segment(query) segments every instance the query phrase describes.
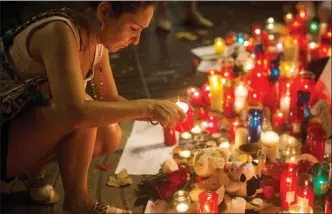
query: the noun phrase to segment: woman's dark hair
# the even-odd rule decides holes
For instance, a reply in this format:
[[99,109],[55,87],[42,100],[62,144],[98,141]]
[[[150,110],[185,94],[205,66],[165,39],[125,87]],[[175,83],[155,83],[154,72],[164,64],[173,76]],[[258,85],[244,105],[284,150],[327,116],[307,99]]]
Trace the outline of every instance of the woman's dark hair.
[[[135,13],[142,9],[144,9],[154,3],[153,1],[109,1],[109,2],[112,6],[112,10],[113,14],[116,18],[120,16],[123,12],[128,12]],[[96,10],[102,1],[91,1],[89,5],[94,10]]]

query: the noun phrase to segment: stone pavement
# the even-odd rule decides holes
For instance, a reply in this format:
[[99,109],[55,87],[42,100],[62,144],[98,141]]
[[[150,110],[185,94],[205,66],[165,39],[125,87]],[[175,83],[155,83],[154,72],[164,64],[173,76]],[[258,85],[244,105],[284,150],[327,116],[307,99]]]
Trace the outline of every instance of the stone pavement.
[[[203,40],[210,40],[212,43],[215,36],[224,36],[228,31],[243,32],[250,32],[252,23],[259,23],[263,25],[266,19],[271,16],[278,20],[282,20],[283,12],[283,2],[199,2],[201,12],[215,23],[215,27],[207,31],[207,35],[202,36],[198,41],[192,42],[180,40],[175,37],[175,33],[182,30],[197,31],[197,29],[184,27],[182,23],[185,2],[168,2],[170,19],[173,24],[173,31],[169,34],[155,30],[155,19],[149,29],[145,30],[141,37],[140,45],[134,48],[129,48],[110,55],[115,80],[120,94],[129,99],[145,98],[149,95],[144,91],[143,83],[140,79],[140,71],[144,76],[151,98],[165,98],[183,93],[187,87],[195,85],[199,86],[206,81],[206,76],[202,74],[193,74],[193,58],[189,49],[202,45]],[[135,189],[142,176],[131,176],[135,182],[132,186],[120,189],[106,186],[108,176],[114,173],[123,148],[132,128],[132,120],[121,124],[123,131],[123,137],[121,147],[115,154],[97,158],[92,162],[89,172],[89,193],[98,200],[104,200],[118,207],[132,210],[139,213],[143,212],[145,206],[136,206]],[[17,181],[12,188],[12,194],[1,197],[1,212],[12,213],[61,213],[62,201],[52,206],[38,206],[29,201],[28,193],[21,182]],[[17,13],[21,19],[25,20],[44,10],[64,6],[81,9],[85,6],[87,2],[16,2]],[[14,17],[15,13],[12,7],[5,6],[1,1],[1,25],[3,30],[18,22]],[[48,166],[50,182],[63,197],[63,188],[57,164],[53,163]],[[113,165],[112,169],[107,172],[95,168],[96,163],[108,163]]]

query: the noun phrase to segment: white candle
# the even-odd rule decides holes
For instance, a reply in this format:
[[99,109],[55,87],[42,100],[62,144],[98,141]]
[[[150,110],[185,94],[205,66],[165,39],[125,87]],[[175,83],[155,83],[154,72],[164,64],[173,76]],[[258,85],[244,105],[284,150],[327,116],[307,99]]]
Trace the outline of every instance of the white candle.
[[275,161],[277,157],[279,140],[279,135],[276,133],[272,131],[266,131],[268,132],[263,132],[261,135],[261,141],[262,151],[266,156],[266,157],[270,159],[270,161]]
[[186,212],[189,208],[189,206],[188,205],[184,203],[181,203],[176,206],[176,210],[181,213],[184,212]]
[[201,133],[201,129],[199,125],[195,125],[191,130],[191,133],[194,134],[200,134]]
[[181,138],[187,140],[191,139],[192,137],[192,135],[191,134],[187,132],[183,132],[181,135]]
[[245,107],[245,103],[246,99],[244,98],[235,98],[235,104],[234,102],[235,111],[237,114],[241,112],[244,108]]
[[191,151],[187,150],[184,150],[180,152],[179,155],[184,158],[189,158],[191,155]]
[[285,96],[281,97],[280,102],[280,111],[288,117],[289,116],[290,108],[290,96],[288,95],[283,95]]
[[236,197],[235,199],[232,199],[231,205],[232,213],[245,213],[246,204],[246,200],[244,198],[240,197]]
[[235,130],[235,145],[237,148],[243,144],[249,143],[248,142],[248,129],[246,128],[240,127]]

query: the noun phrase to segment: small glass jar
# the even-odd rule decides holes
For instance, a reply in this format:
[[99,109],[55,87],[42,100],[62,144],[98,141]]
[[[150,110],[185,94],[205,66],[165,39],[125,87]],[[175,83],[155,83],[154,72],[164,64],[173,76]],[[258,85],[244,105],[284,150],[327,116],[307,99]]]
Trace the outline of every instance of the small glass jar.
[[204,192],[200,193],[199,198],[199,213],[218,213],[218,195],[216,192],[208,191],[206,192]]
[[179,213],[184,213],[188,211],[190,207],[190,200],[188,192],[187,192],[183,190],[179,190],[173,194],[173,203],[174,207],[177,211]]

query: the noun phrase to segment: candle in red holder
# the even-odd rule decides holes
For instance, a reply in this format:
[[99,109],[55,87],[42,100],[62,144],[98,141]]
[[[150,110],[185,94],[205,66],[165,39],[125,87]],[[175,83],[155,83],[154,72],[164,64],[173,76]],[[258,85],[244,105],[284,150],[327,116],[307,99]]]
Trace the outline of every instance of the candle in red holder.
[[197,110],[197,115],[199,119],[203,120],[207,120],[209,116],[208,111],[209,110],[205,107],[200,107],[198,111]]
[[262,184],[262,193],[264,198],[269,200],[273,199],[275,191],[274,185],[272,181],[270,180],[264,180]]
[[301,174],[298,179],[297,196],[297,204],[305,204],[311,206],[309,207],[313,207],[314,197],[313,190],[313,186],[309,179],[310,178],[309,175],[305,174]]
[[206,129],[208,132],[208,133],[212,134],[218,131],[219,129],[218,125],[218,121],[217,117],[214,116],[210,116],[207,122],[207,126]]
[[234,44],[236,41],[236,34],[234,32],[230,32],[226,35],[225,40],[226,45],[229,45],[227,46]]
[[255,92],[251,91],[249,91],[248,96],[248,102],[249,104],[254,106],[257,105],[261,104],[263,99],[262,96],[262,94],[260,93]]
[[330,46],[321,44],[319,48],[319,58],[324,58],[330,56]]
[[280,200],[281,208],[285,210],[288,210],[290,206],[291,206],[296,203],[296,199],[297,181],[297,164],[291,163],[285,163],[283,167],[283,168],[280,179]]
[[284,126],[286,122],[286,118],[285,113],[284,115],[281,111],[277,111],[273,114],[272,119],[272,126],[275,131],[279,133],[283,131]]
[[234,101],[235,103],[234,87],[230,86],[231,87],[225,87],[224,90],[224,107],[223,105],[224,112],[223,112],[225,117],[227,118],[231,118],[235,117],[235,110]]
[[308,126],[307,132],[306,145],[306,150],[311,154],[316,157],[318,161],[324,161],[325,145],[326,139],[326,135],[324,130],[320,124],[316,122],[310,122]]
[[193,92],[192,92],[190,97],[191,101],[193,104],[198,106],[202,104],[203,97],[201,92],[198,90]]
[[332,213],[332,193],[329,193],[325,198],[325,213]]
[[209,191],[207,192],[203,192],[199,194],[199,213],[218,213],[218,194],[215,192]]
[[244,45],[246,49],[247,52],[253,52],[255,48],[255,42],[254,38],[250,37],[244,42]]
[[241,125],[239,121],[235,121],[231,124],[230,131],[230,138],[231,142],[234,142],[235,140],[235,130]]
[[310,60],[320,59],[318,58],[320,58],[319,53],[319,46],[318,44],[314,42],[310,42],[309,46],[308,49],[309,47],[309,52]]
[[194,125],[194,111],[192,107],[187,102],[183,101],[177,101],[176,104],[185,112],[187,116],[186,120],[182,122],[178,122],[175,127],[175,130],[179,132],[181,132],[188,131],[192,129]]
[[210,90],[210,86],[207,82],[206,84],[203,84],[201,88],[201,90],[203,97],[204,103],[208,105],[211,103],[211,97]]
[[274,188],[275,192],[279,192],[280,190],[280,179],[283,165],[278,162],[272,162],[272,164],[271,175],[274,186]]
[[165,128],[163,129],[164,133],[164,144],[167,146],[172,146],[176,144],[177,142],[176,132],[175,129],[167,128]]

